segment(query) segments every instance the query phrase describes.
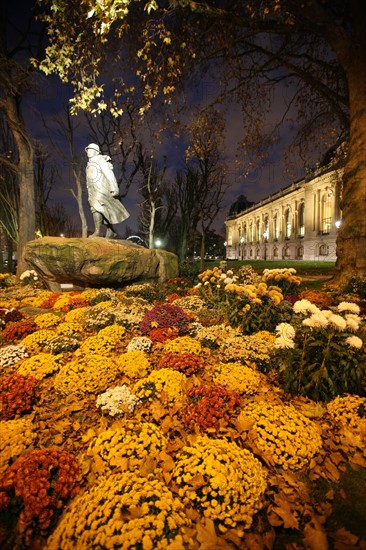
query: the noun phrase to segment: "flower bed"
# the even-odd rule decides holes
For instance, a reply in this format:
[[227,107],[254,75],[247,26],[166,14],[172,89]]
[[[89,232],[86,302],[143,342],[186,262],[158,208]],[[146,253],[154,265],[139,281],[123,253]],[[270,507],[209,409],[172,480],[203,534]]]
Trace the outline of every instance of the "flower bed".
[[[349,466],[366,469],[365,397],[362,393],[365,361],[365,319],[359,306],[338,294],[327,303],[326,295],[315,295],[316,304],[307,299],[282,300],[282,293],[250,270],[234,272],[215,269],[200,275],[201,286],[183,290],[173,285],[134,285],[123,290],[91,289],[76,293],[54,293],[30,286],[16,288],[15,298],[0,300],[10,312],[15,305],[26,317],[8,320],[0,329],[1,336],[12,323],[33,323],[34,331],[26,335],[14,328],[15,346],[3,338],[0,353],[0,398],[1,402],[0,477],[4,482],[0,489],[0,547],[9,550],[14,548],[61,549],[104,547],[189,549],[220,548],[264,548],[283,544],[276,534],[296,536],[296,547],[311,548],[314,540],[324,540],[331,508],[331,491],[321,503],[314,501],[313,483],[320,478],[333,483]],[[322,380],[324,364],[331,382],[319,384],[323,394],[315,393],[317,377]],[[276,281],[296,285],[292,274]],[[28,313],[42,306],[50,311]],[[343,391],[351,383],[354,393]],[[147,303],[147,294],[157,301]]]

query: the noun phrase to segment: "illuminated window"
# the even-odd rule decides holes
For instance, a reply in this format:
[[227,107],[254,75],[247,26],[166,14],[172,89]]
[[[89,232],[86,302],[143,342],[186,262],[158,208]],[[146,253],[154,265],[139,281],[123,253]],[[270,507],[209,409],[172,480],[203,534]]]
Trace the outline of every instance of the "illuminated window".
[[330,232],[332,221],[332,193],[330,192],[323,196],[321,204],[321,230],[322,234],[329,234]]
[[259,242],[260,240],[260,222],[259,218],[256,222],[256,241]]
[[292,228],[291,219],[291,212],[289,208],[287,208],[285,212],[285,238],[290,239],[291,235]]
[[304,237],[305,233],[305,221],[304,212],[305,204],[303,203],[301,203],[299,207],[298,215],[299,225],[299,235],[300,237]]
[[273,220],[274,235],[274,239],[278,240],[279,238],[280,231],[279,224],[279,220],[278,213],[275,213]]

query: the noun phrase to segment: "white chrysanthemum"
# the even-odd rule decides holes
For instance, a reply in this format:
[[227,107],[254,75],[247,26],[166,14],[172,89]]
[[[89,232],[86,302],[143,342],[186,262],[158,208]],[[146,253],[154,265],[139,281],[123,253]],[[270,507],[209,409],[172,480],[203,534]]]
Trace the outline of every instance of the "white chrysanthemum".
[[358,337],[353,335],[353,336],[348,337],[345,341],[348,346],[356,348],[358,349],[361,349],[363,345],[363,341]]
[[293,340],[295,337],[295,329],[288,323],[280,323],[280,324],[276,326],[275,331],[278,335],[280,337]]
[[314,314],[320,311],[319,308],[308,300],[304,299],[295,302],[293,306],[293,309],[295,313],[304,313],[309,312]]
[[279,336],[275,341],[274,343],[274,347],[278,349],[290,348],[294,348],[295,346],[295,344],[293,340],[289,338],[287,338],[283,336]]
[[302,320],[302,324],[311,328],[323,328],[327,326],[329,324],[328,320],[324,314],[320,311],[316,312],[318,313],[312,314],[309,318]]
[[231,284],[233,281],[233,279],[229,277],[225,277],[224,282],[223,280],[224,284]]
[[103,393],[98,396],[96,402],[97,407],[100,407],[102,411],[107,411],[111,416],[122,415],[126,412],[132,413],[139,402],[139,400],[131,391],[128,386],[124,384],[124,385],[113,388],[109,388]]
[[360,308],[357,304],[343,301],[339,305],[338,303],[337,310],[340,312],[346,311],[352,313],[359,314],[360,312]]
[[341,316],[337,314],[331,314],[328,319],[330,324],[336,328],[338,330],[342,331],[346,329],[347,325],[347,323],[345,319]]
[[355,314],[350,313],[345,315],[346,322],[347,324],[347,328],[352,331],[357,331],[359,328],[361,321],[360,317],[359,316]]

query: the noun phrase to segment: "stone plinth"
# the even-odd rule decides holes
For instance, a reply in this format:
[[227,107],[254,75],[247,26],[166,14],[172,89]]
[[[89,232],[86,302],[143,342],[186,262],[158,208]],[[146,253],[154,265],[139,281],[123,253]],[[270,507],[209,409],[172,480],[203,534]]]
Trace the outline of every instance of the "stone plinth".
[[154,281],[163,282],[178,275],[178,260],[175,254],[159,249],[148,249],[135,244],[129,241],[103,238],[77,238],[45,237],[27,243],[24,253],[24,257],[30,268],[35,270],[50,290],[61,290],[61,285],[68,286],[73,285],[73,288],[97,287],[120,287],[136,281]]

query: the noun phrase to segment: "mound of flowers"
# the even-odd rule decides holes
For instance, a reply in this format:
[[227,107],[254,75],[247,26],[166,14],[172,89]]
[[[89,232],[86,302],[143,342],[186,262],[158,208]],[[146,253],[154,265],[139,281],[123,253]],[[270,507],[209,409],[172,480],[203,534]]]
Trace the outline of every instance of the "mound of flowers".
[[0,441],[0,475],[4,473],[9,466],[21,455],[30,448],[35,441],[36,437],[36,433],[33,431],[34,427],[30,418],[26,417],[0,421],[0,432],[1,436]]
[[223,386],[240,393],[250,395],[256,392],[260,383],[261,377],[254,364],[242,364],[238,362],[230,362],[228,363],[220,363],[216,368],[213,374],[213,379],[216,384]]
[[18,374],[26,376],[32,376],[35,378],[40,380],[58,371],[60,367],[60,362],[62,358],[62,354],[58,355],[54,355],[50,353],[46,353],[42,353],[36,354],[29,358],[23,360],[17,370]]
[[235,526],[239,521],[246,530],[251,526],[254,514],[262,507],[262,499],[266,486],[266,476],[260,463],[250,451],[240,448],[236,443],[227,441],[223,439],[212,439],[203,435],[198,437],[192,445],[183,447],[177,454],[175,466],[172,473],[173,479],[179,488],[178,493],[186,506],[200,509],[204,516],[217,521],[223,531],[228,526]]
[[18,519],[18,530],[25,535],[25,542],[27,547],[27,539],[33,530],[40,531],[47,531],[52,521],[65,503],[77,493],[77,487],[78,465],[73,456],[66,452],[55,449],[45,449],[32,451],[16,460],[4,473],[0,479],[0,511],[9,508],[19,509],[18,502],[22,503]]
[[248,403],[238,417],[238,425],[251,419],[253,424],[250,434],[250,445],[263,459],[284,469],[298,470],[307,465],[310,461],[322,447],[321,435],[317,426],[309,419],[290,405],[268,403],[264,401]]
[[210,430],[214,431],[218,430],[222,422],[228,422],[233,415],[237,412],[240,404],[240,395],[238,391],[234,391],[225,387],[215,384],[193,387],[187,391],[187,399],[188,403],[182,412],[182,420],[185,425],[192,428],[198,427],[203,431]]
[[93,354],[86,354],[80,358],[76,358],[62,365],[54,380],[54,386],[56,390],[65,395],[71,394],[82,395],[86,393],[99,393],[109,387],[116,377],[119,369],[118,363],[105,355]]
[[9,376],[2,377],[0,380],[0,418],[9,420],[29,412],[31,411],[37,399],[37,387],[39,380],[34,377],[15,373]]
[[159,364],[159,368],[168,368],[179,371],[183,373],[187,376],[192,374],[196,374],[202,370],[204,366],[204,359],[196,354],[190,353],[179,353],[169,352],[161,358]]
[[84,458],[89,462],[91,470],[98,475],[105,474],[112,471],[116,468],[120,470],[138,470],[145,458],[157,459],[162,450],[164,450],[167,444],[167,440],[156,425],[148,422],[136,423],[130,421],[124,424],[116,424],[112,427],[102,432],[91,442]]
[[119,472],[102,479],[100,483],[75,499],[46,544],[46,550],[57,548],[85,550],[95,547],[111,550],[116,548],[152,550],[169,549],[191,549],[192,545],[189,528],[192,522],[186,515],[182,504],[163,483],[151,476],[143,477],[136,472]]
[[136,382],[133,388],[133,393],[143,402],[159,399],[166,404],[176,404],[184,401],[185,395],[186,375],[170,368],[163,368],[165,369],[156,370],[152,372],[147,376]]
[[335,423],[343,427],[358,431],[361,431],[366,434],[366,398],[355,395],[347,395],[342,397],[338,396],[327,404],[327,411]]
[[136,350],[132,351],[127,351],[123,353],[117,358],[117,362],[122,373],[126,375],[128,378],[133,379],[145,377],[151,369],[150,361],[146,352],[141,350]]
[[146,312],[140,324],[140,329],[143,334],[148,335],[153,328],[176,328],[181,335],[187,332],[191,318],[184,312],[182,308],[173,304],[163,304],[154,306],[152,309]]

